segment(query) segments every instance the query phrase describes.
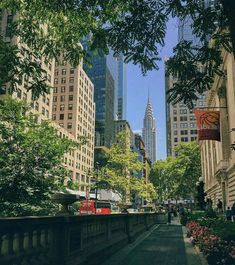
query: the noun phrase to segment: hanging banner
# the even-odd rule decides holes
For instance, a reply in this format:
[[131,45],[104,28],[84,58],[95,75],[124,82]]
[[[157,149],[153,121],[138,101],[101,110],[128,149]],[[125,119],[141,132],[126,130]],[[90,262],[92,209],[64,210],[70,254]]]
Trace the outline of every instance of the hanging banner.
[[213,111],[197,110],[193,110],[194,113],[196,118],[198,133],[198,140],[213,140],[220,141],[220,112],[218,111]]

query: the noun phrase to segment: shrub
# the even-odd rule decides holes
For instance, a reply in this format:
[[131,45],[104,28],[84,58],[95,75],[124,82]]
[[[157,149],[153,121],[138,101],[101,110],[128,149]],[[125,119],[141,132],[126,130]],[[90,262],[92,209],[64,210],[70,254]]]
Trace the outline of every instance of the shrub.
[[200,225],[198,222],[192,221],[186,224],[186,226],[188,230],[188,234],[192,237],[194,242],[198,245],[200,249],[207,259],[208,263],[211,265],[231,265],[235,263],[235,247],[234,243],[225,241],[218,236],[213,233],[211,229],[205,226]]

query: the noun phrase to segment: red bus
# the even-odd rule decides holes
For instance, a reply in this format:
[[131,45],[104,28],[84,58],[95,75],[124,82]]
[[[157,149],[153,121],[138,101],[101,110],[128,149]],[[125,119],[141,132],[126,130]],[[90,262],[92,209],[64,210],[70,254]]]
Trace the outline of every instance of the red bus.
[[111,204],[108,202],[103,201],[99,201],[95,202],[94,200],[82,200],[81,203],[82,205],[80,207],[80,214],[111,214]]

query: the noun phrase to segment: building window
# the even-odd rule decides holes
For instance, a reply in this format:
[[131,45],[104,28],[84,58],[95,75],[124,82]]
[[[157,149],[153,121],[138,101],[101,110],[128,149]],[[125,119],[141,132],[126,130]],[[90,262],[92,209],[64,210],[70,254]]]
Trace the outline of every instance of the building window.
[[55,77],[56,75],[57,77],[59,72],[57,68],[55,71]]
[[180,133],[182,135],[187,135],[188,134],[188,130],[181,130]]
[[174,138],[174,142],[178,142],[178,138]]
[[69,92],[73,92],[74,88],[74,86],[69,86]]
[[61,78],[61,83],[64,83],[62,84],[66,83],[66,78]]
[[58,78],[54,78],[54,84],[58,84]]
[[193,134],[197,134],[197,130],[190,130],[190,133]]
[[173,128],[177,129],[175,128],[177,128],[177,124],[175,124],[177,123],[173,124]]
[[173,114],[176,115],[177,115],[177,110],[173,110]]
[[177,117],[175,117],[174,116],[173,121],[177,121]]
[[19,88],[17,91],[17,97],[20,98],[22,97],[22,92]]
[[53,96],[53,102],[57,102],[57,96]]
[[72,113],[68,113],[68,119],[72,119]]
[[60,101],[63,102],[65,101],[65,96],[64,95],[60,97]]
[[180,114],[187,114],[187,109],[181,109],[180,112]]
[[62,103],[60,106],[60,111],[64,111],[65,107],[64,103],[63,105]]
[[180,121],[187,121],[187,116],[181,116],[180,119]]
[[53,114],[52,116],[52,120],[56,120],[56,114]]
[[37,110],[38,112],[39,108],[39,103],[37,101],[35,104],[35,110]]
[[68,110],[72,110],[73,108],[73,104],[69,104],[68,106]]
[[63,123],[59,123],[59,126],[63,128],[64,128],[64,124]]
[[42,107],[42,114],[45,115],[45,109],[46,108]]
[[74,83],[74,77],[70,77],[69,79],[69,83]]
[[70,68],[70,74],[74,74],[74,68]]
[[72,129],[72,123],[68,123],[67,125],[67,129]]
[[65,91],[65,86],[61,86],[61,93],[64,93]]
[[174,135],[178,135],[178,131],[176,129],[174,132]]
[[57,93],[57,87],[54,87],[53,89],[53,93]]
[[46,110],[46,117],[49,118],[49,112],[50,111]]
[[69,95],[69,101],[72,101],[73,99],[73,95]]
[[64,120],[64,114],[60,114],[59,118],[60,116],[60,120]]
[[62,69],[62,75],[66,75],[66,69]]
[[181,137],[181,142],[188,142],[188,137]]

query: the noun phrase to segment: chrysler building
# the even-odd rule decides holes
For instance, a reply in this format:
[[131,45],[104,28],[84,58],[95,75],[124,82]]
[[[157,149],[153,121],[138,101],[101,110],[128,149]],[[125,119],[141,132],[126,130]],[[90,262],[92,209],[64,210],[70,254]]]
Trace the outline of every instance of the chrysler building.
[[148,156],[153,164],[154,161],[156,161],[156,130],[155,119],[153,113],[152,105],[151,105],[149,97],[148,98],[147,105],[146,107],[145,114],[143,122],[143,127],[142,134],[145,145],[145,149],[147,152]]

